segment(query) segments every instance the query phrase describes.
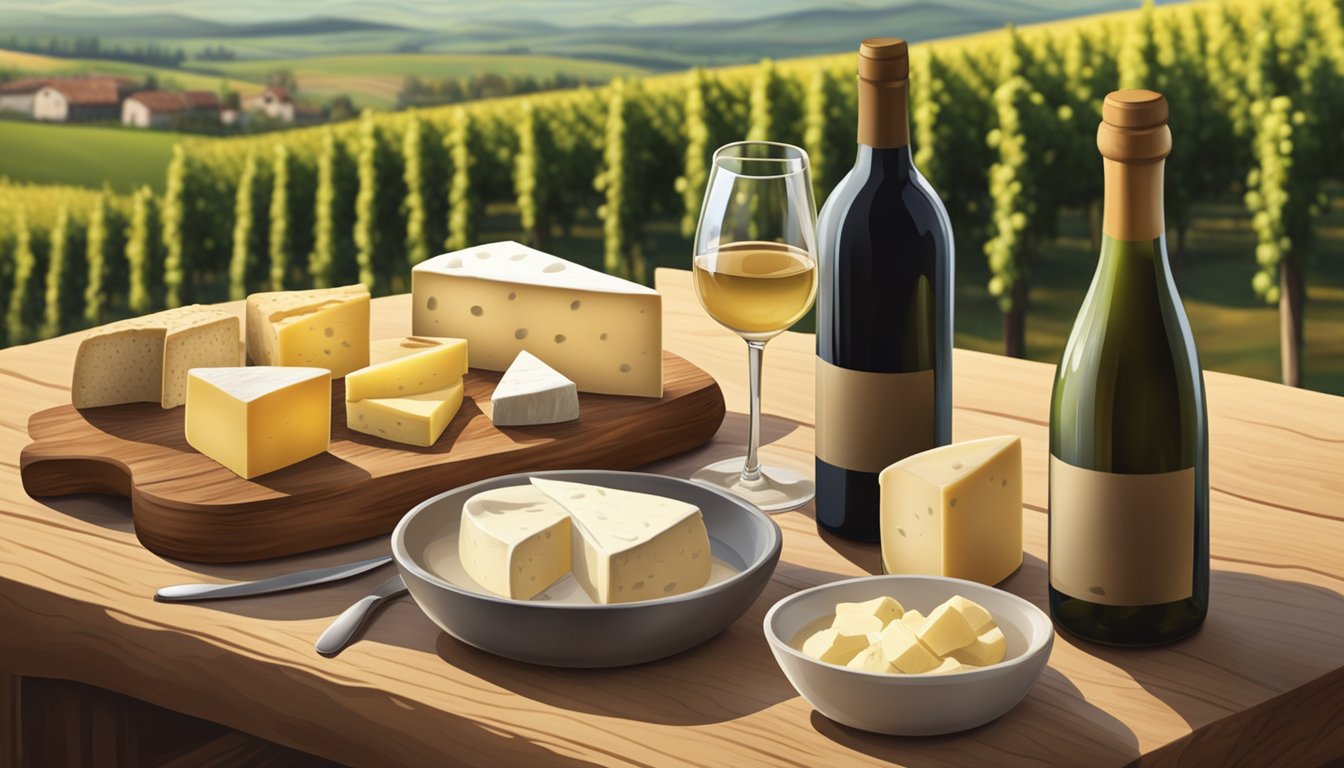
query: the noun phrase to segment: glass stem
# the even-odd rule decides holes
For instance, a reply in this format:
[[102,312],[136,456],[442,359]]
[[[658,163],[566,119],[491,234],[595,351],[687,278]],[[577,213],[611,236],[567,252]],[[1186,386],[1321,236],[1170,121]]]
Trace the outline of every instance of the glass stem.
[[748,341],[747,343],[749,350],[749,414],[747,455],[742,473],[742,480],[749,483],[760,481],[761,475],[758,454],[760,434],[761,388],[761,371],[765,341]]

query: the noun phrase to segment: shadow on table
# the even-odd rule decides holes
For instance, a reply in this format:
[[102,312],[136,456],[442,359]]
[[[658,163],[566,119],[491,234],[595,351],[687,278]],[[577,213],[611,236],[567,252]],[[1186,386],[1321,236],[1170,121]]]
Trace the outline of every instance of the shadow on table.
[[[747,414],[729,411],[712,442],[698,449],[649,464],[642,471],[684,478],[689,478],[694,472],[702,467],[722,460],[745,455],[749,418]],[[781,417],[763,414],[761,418],[761,444],[767,453],[770,444],[782,439],[804,425],[799,422]]]
[[[467,645],[439,632],[435,651],[446,662],[488,682],[516,694],[558,708],[602,716],[669,725],[697,725],[729,721],[763,710],[797,695],[778,668],[763,635],[762,620],[772,604],[799,588],[774,578],[751,608],[727,630],[701,645],[665,659],[629,667],[587,670],[551,668],[506,660]],[[810,585],[842,578],[837,574],[788,565],[789,581]],[[379,638],[374,627],[368,637],[399,644],[404,641],[395,637]]]
[[933,766],[1002,765],[1007,756],[1014,756],[1024,764],[1038,761],[1052,755],[1067,754],[1072,765],[1121,765],[1139,758],[1138,738],[1124,723],[1086,701],[1079,690],[1061,673],[1047,666],[1037,684],[1019,705],[996,721],[963,733],[931,737],[897,737],[869,733],[838,724],[813,710],[810,724],[819,733],[841,745],[874,758],[910,767]]

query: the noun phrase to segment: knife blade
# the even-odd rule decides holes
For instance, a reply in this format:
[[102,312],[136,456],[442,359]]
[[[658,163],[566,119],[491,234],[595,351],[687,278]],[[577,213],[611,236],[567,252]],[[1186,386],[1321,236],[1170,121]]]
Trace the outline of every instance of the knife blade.
[[338,581],[360,575],[393,561],[389,555],[363,561],[296,572],[253,581],[224,584],[182,584],[159,588],[154,597],[156,601],[173,603],[201,601],[267,594],[303,588]]

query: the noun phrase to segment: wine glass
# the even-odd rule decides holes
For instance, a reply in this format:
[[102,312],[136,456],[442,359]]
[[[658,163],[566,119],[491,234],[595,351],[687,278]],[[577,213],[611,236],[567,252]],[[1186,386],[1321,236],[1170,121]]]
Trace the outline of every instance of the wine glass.
[[749,430],[746,456],[716,462],[696,472],[691,479],[744,498],[768,513],[801,507],[814,497],[815,484],[811,479],[791,470],[759,465],[761,369],[764,346],[768,340],[789,328],[811,308],[817,292],[816,217],[807,153],[799,147],[776,142],[750,141],[727,144],[715,152],[694,242],[693,271],[698,300],[713,319],[743,337],[749,351]]

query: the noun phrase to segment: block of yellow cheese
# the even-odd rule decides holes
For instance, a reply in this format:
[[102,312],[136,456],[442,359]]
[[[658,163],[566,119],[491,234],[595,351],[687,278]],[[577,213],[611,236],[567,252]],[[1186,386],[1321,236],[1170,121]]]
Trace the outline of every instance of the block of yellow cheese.
[[973,601],[959,595],[956,595],[946,601],[945,604],[961,613],[976,635],[987,631],[995,626],[992,616],[988,610]]
[[940,657],[975,642],[976,635],[964,616],[959,611],[944,603],[930,613],[915,633],[921,642]]
[[135,402],[157,402],[165,409],[185,403],[188,385],[187,373],[190,368],[236,366],[242,364],[240,321],[235,315],[216,308],[191,305],[115,322],[94,330],[82,340],[76,353],[71,390],[72,403],[77,409]]
[[885,660],[900,673],[909,674],[917,674],[927,672],[938,667],[942,660],[923,644],[912,630],[903,621],[893,621],[882,631],[880,642]]
[[881,619],[876,616],[857,613],[837,613],[831,627],[853,634],[879,633],[885,626]]
[[464,504],[458,541],[460,559],[464,569],[477,583],[494,594],[513,599],[532,599],[570,571],[572,526],[567,511],[533,486],[512,486],[484,491],[473,496]]
[[460,339],[415,337],[401,339],[379,340],[370,346],[371,365],[345,375],[345,397],[347,401],[357,401],[371,398],[400,398],[440,390],[461,381],[468,368],[467,341]]
[[417,447],[429,447],[435,444],[462,405],[464,397],[463,381],[459,378],[455,383],[443,389],[401,397],[371,398],[346,403],[346,423],[350,430]]
[[324,368],[256,366],[252,367],[198,368],[189,371],[185,420],[185,436],[189,445],[244,478],[249,479],[289,466],[326,451],[329,447],[331,403],[330,372]]
[[943,659],[940,665],[926,673],[931,675],[957,673],[967,671],[974,668],[974,665],[969,665],[963,664],[954,658],[949,657]]
[[246,331],[247,357],[256,365],[305,366],[327,368],[336,379],[369,364],[369,292],[362,284],[322,289],[257,293],[246,298]]
[[848,664],[857,654],[870,646],[870,640],[865,633],[847,633],[833,627],[818,631],[809,637],[803,644],[802,653],[824,662],[841,665]]
[[835,611],[837,617],[848,614],[857,614],[876,618],[880,623],[879,630],[891,621],[899,619],[903,616],[904,610],[900,603],[890,596],[881,596],[868,601],[852,603],[843,602],[837,604]]
[[504,372],[523,350],[532,353],[575,384],[580,392],[658,397],[662,396],[662,351],[661,296],[650,288],[606,274],[514,242],[497,242],[437,256],[416,265],[412,272],[412,332],[417,335],[458,337],[469,340],[473,367]]
[[963,647],[950,651],[947,656],[964,664],[978,666],[987,666],[1002,661],[1006,652],[1006,638],[998,627],[994,627],[981,634],[971,643]]
[[870,645],[856,655],[845,665],[849,668],[868,672],[891,674],[900,672],[886,660],[881,643],[877,642]]
[[880,475],[880,530],[883,561],[887,573],[944,575],[993,585],[1010,575],[1022,563],[1022,482],[1020,438],[1014,436],[1001,436],[952,444],[913,455],[884,469]]
[[922,624],[925,617],[920,611],[913,609],[904,613],[900,620],[913,630],[917,630]]

